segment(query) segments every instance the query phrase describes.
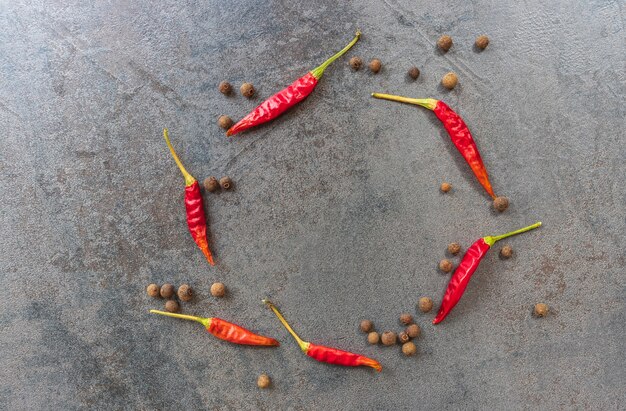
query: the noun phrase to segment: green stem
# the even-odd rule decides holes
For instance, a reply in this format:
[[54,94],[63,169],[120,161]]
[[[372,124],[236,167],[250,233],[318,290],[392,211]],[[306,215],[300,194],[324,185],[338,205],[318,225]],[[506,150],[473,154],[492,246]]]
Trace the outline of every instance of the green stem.
[[361,35],[360,30],[357,30],[354,39],[340,51],[327,60],[322,64],[310,72],[314,77],[319,80],[323,74],[325,69],[332,63],[337,59],[346,53],[359,39]]
[[188,315],[166,312],[158,310],[150,310],[150,313],[162,315],[176,318],[188,320],[195,321],[200,323],[207,328],[209,327],[211,322],[211,318],[207,318]]
[[422,106],[430,110],[434,110],[438,100],[430,98],[425,99],[421,99],[411,98],[400,96],[381,93],[371,93],[372,97],[393,101],[405,103]]
[[490,236],[484,237],[484,241],[491,246],[496,242],[505,238],[532,230],[537,228],[542,225],[541,221],[536,223],[520,229],[496,236]]
[[286,320],[272,302],[267,299],[263,299],[262,302],[267,305],[275,314],[283,325],[295,339],[303,352],[307,352],[309,345],[309,343],[302,340],[295,332],[291,327]]
[[171,154],[184,177],[186,186],[190,186],[196,181],[194,177],[190,175],[184,167],[181,161],[177,155],[170,141],[167,128],[163,128],[163,135]]

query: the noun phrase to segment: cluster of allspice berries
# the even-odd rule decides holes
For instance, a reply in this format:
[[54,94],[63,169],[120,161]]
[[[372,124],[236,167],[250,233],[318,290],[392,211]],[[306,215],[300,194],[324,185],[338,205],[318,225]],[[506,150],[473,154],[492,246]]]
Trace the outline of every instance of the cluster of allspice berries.
[[[240,91],[241,95],[249,99],[251,99],[256,94],[256,90],[253,84],[248,82],[244,82],[240,87]],[[217,122],[218,126],[223,129],[226,130],[230,129],[234,123],[230,117],[226,115],[220,115]],[[231,84],[227,81],[223,81],[219,83],[218,88],[219,92],[226,96],[229,96],[233,94],[233,88]]]
[[187,284],[182,284],[177,291],[172,283],[166,283],[161,286],[154,283],[147,285],[146,291],[149,296],[155,298],[165,298],[165,311],[176,313],[180,311],[180,303],[175,299],[176,295],[181,302],[188,302],[192,300],[194,293],[192,288]]
[[205,189],[209,192],[217,192],[220,188],[224,190],[231,190],[234,186],[231,178],[227,176],[222,177],[218,180],[215,176],[209,176],[204,180],[203,184]]
[[397,344],[401,345],[402,353],[407,356],[411,356],[417,353],[417,348],[413,340],[421,335],[421,330],[419,326],[415,324],[412,316],[406,312],[400,315],[399,322],[406,327],[404,330],[397,333],[392,331],[385,331],[381,334],[375,331],[373,323],[371,320],[362,320],[359,327],[362,332],[367,333],[367,340],[369,344],[376,345],[380,343],[384,346],[391,346]]

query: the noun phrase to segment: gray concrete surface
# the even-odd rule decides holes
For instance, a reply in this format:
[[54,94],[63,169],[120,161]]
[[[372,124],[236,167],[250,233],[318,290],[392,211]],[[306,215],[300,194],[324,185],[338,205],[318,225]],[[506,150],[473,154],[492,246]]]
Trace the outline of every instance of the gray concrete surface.
[[[0,267],[0,408],[8,409],[624,409],[625,372],[625,94],[624,2],[617,1],[437,2],[431,1],[299,2],[95,1],[0,1],[0,172],[2,244]],[[510,240],[516,256],[503,262],[493,251],[479,268],[460,304],[442,325],[431,326],[432,314],[416,315],[415,302],[424,294],[439,302],[448,278],[435,269],[451,240],[466,246],[480,236],[502,232],[542,220],[543,228]],[[424,110],[369,98],[371,91],[443,98],[465,118],[477,141],[497,192],[511,197],[510,210],[498,216],[432,114]],[[331,66],[312,97],[276,121],[228,141],[215,124],[220,113],[240,118],[259,102],[314,67],[350,40],[357,26],[365,33],[350,55]],[[146,310],[163,305],[144,295],[148,282],[190,283],[199,294],[184,312],[220,316],[281,340],[278,349],[242,348],[215,340],[196,324],[150,316]],[[183,181],[160,136],[163,125],[169,127],[173,141],[188,169],[197,177],[230,175],[236,183],[235,191],[205,197],[217,267],[209,268],[187,232],[182,201]],[[320,364],[304,356],[270,311],[259,303],[264,296],[273,298],[305,339],[371,355],[383,363],[383,373]],[[423,329],[416,358],[403,358],[398,348],[369,347],[356,327],[361,318],[372,318],[379,330],[399,330],[398,314],[412,311]],[[244,81],[254,82],[259,94],[251,102],[238,95],[226,98],[217,92],[217,84],[226,78],[237,87]],[[351,55],[383,60],[382,73],[352,72],[346,62]],[[443,91],[437,82],[449,69],[458,73],[461,84],[452,92]],[[455,46],[442,56],[433,46],[441,33],[452,34]],[[229,287],[228,299],[213,300],[207,290],[218,279]],[[535,302],[547,302],[553,311],[545,320],[533,319],[530,311]],[[492,44],[481,54],[472,48],[475,36],[488,33]],[[274,388],[261,392],[254,381],[262,371],[272,376]],[[423,73],[417,82],[407,82],[406,71],[414,63]],[[455,187],[448,196],[437,191],[444,179]]]

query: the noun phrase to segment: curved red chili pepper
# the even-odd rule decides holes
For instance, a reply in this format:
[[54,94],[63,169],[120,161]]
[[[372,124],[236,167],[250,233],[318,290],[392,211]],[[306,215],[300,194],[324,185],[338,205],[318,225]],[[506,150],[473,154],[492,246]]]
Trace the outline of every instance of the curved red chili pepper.
[[368,366],[380,372],[383,368],[376,360],[354,353],[325,346],[319,345],[304,341],[299,337],[287,322],[278,309],[268,299],[263,300],[275,314],[283,325],[294,338],[304,353],[317,361],[344,366]]
[[215,265],[213,258],[208,245],[206,222],[203,201],[198,181],[194,177],[189,174],[178,157],[169,139],[168,130],[164,128],[163,133],[165,140],[170,152],[183,175],[186,183],[185,192],[185,203],[188,227],[192,237],[205,256],[210,265]]
[[216,317],[208,318],[165,312],[157,310],[150,310],[151,313],[177,318],[199,322],[212,334],[218,338],[235,344],[261,346],[278,346],[279,342],[275,339],[256,334],[242,327]]
[[472,276],[486,253],[494,243],[502,239],[534,229],[541,226],[541,221],[527,227],[498,236],[488,236],[479,239],[470,246],[463,257],[461,262],[455,271],[450,280],[446,290],[439,310],[432,324],[437,324],[444,320],[449,313],[455,306],[461,298]]
[[241,120],[235,124],[226,132],[227,136],[231,136],[247,129],[261,124],[271,120],[279,116],[292,106],[302,101],[314,90],[325,70],[331,63],[344,54],[359,40],[361,33],[357,31],[354,38],[349,44],[318,67],[295,81],[291,85],[275,94],[263,102],[256,108]]
[[372,97],[418,105],[433,110],[438,119],[442,122],[452,141],[458,150],[462,155],[472,170],[479,182],[492,198],[496,198],[485,167],[475,142],[468,128],[462,118],[441,100],[429,99],[416,99],[392,95],[376,93],[372,93]]

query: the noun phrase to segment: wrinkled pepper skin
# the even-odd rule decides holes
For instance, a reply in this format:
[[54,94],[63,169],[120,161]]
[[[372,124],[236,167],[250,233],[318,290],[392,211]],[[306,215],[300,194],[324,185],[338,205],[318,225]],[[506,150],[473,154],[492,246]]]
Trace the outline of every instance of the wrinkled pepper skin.
[[373,368],[380,372],[382,370],[382,366],[375,360],[361,355],[325,346],[309,343],[308,348],[305,353],[318,361],[333,364],[344,366],[368,366]]
[[490,249],[490,245],[485,242],[484,238],[481,238],[469,247],[462,260],[452,276],[446,290],[439,310],[436,317],[433,321],[433,324],[438,324],[444,319],[455,306],[461,298],[472,276],[478,267],[486,252]]
[[242,119],[230,128],[227,132],[227,136],[232,136],[251,127],[265,123],[276,118],[293,106],[307,98],[313,92],[318,82],[318,80],[310,72],[292,83],[291,85],[270,97]]
[[256,334],[242,327],[216,317],[211,317],[209,326],[207,327],[207,331],[220,339],[236,344],[262,346],[278,346],[279,342],[274,339]]
[[488,176],[487,172],[475,142],[468,128],[462,118],[447,105],[439,99],[433,111],[438,118],[443,124],[451,139],[470,167],[480,183],[491,197],[496,198]]
[[215,264],[208,245],[206,221],[202,196],[198,181],[194,181],[191,185],[185,187],[185,203],[188,227],[192,237],[205,256],[207,260],[211,265]]

